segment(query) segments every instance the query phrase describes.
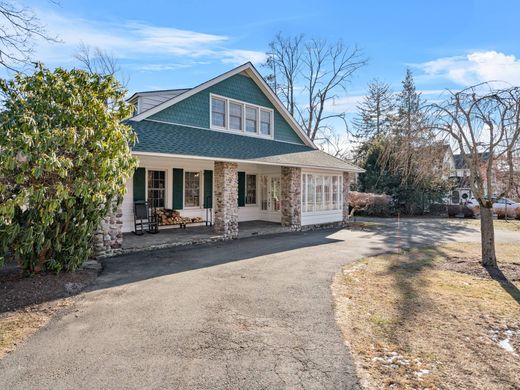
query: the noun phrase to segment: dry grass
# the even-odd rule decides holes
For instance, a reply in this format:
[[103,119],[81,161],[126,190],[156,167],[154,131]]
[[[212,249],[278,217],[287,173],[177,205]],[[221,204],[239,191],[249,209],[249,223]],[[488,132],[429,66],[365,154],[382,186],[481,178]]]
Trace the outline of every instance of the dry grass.
[[[520,281],[520,244],[497,244],[497,251],[504,273],[509,279],[518,278],[514,283],[494,281],[478,264],[479,244],[458,244],[407,252],[401,255],[384,255],[365,259],[345,267],[336,275],[333,285],[337,319],[346,341],[352,352],[360,373],[368,388],[417,388],[492,389],[519,388],[520,378]],[[509,352],[498,344],[505,339],[513,350]]]
[[351,229],[355,229],[366,230],[382,228],[385,226],[383,223],[368,221],[351,221],[347,223],[347,227]]
[[[495,220],[494,223],[495,230],[519,231],[520,231],[520,220]],[[449,222],[453,224],[459,224],[476,228],[480,229],[480,219],[464,219],[458,220],[450,219]]]
[[8,353],[13,351],[17,345],[23,342],[43,326],[47,324],[54,314],[60,309],[70,304],[70,299],[63,299],[55,301],[32,306],[12,312],[5,313],[0,315],[0,360]]
[[95,280],[98,272],[91,270],[82,270],[75,272],[55,274],[51,273],[41,273],[27,277],[18,269],[12,265],[0,269],[0,359],[15,349],[16,345],[22,342],[47,323],[54,314],[63,307],[69,305],[72,301],[69,297],[79,292]]

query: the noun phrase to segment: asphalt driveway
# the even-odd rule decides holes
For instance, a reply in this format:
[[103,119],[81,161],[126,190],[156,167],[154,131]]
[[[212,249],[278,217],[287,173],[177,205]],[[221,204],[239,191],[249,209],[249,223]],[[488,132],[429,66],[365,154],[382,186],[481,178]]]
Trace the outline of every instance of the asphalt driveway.
[[[361,257],[396,249],[396,227],[394,222],[385,220],[385,226],[372,231],[326,230],[303,233],[289,233],[173,250],[168,249],[119,257],[106,261],[104,272],[90,291],[79,296],[74,307],[58,316],[27,342],[0,362],[0,389],[84,389],[159,388],[232,389],[314,388],[343,389],[359,387],[355,369],[334,320],[330,282],[341,265]],[[444,227],[437,221],[409,221],[402,225],[400,242],[403,246],[429,244],[447,240],[478,240],[477,230],[463,227]],[[500,232],[498,240],[520,240],[520,233]]]

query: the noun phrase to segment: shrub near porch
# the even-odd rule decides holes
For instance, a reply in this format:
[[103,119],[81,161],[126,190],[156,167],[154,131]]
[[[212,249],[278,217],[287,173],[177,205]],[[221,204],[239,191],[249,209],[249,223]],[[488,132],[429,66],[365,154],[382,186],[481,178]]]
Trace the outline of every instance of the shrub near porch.
[[495,281],[478,263],[480,249],[478,244],[458,244],[406,252],[400,255],[384,255],[365,259],[344,267],[336,276],[333,285],[337,320],[356,361],[359,371],[369,387],[416,388],[515,388],[520,381],[520,295],[519,290],[520,266],[517,255],[520,244],[497,244],[498,263],[503,273],[512,283]]

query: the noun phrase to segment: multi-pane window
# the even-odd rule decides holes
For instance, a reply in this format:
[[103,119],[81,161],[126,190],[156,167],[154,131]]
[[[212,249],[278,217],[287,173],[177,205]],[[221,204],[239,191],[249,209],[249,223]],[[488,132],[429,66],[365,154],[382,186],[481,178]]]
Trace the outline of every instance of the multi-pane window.
[[166,186],[165,177],[165,171],[160,171],[148,170],[148,203],[150,207],[159,208],[165,207],[165,190]]
[[271,112],[269,111],[261,110],[260,121],[260,134],[265,135],[270,135],[271,133]]
[[212,125],[217,127],[226,128],[226,100],[215,98],[211,98],[211,103]]
[[342,209],[342,177],[337,175],[302,174],[302,206],[303,212],[333,211]]
[[256,133],[257,131],[257,123],[258,109],[253,107],[246,107],[246,129],[245,127],[246,132]]
[[339,177],[337,176],[332,176],[332,210],[336,210],[341,208],[340,201],[340,193],[341,189],[339,187]]
[[230,129],[235,130],[242,130],[243,114],[243,105],[231,102],[229,104],[229,123]]
[[256,194],[257,190],[256,185],[256,175],[246,175],[246,204],[256,204]]
[[254,135],[272,138],[274,130],[274,113],[273,109],[231,99],[224,97],[211,94],[211,127],[220,130],[225,130],[240,131],[250,135]]
[[185,203],[185,207],[198,207],[200,204],[200,176],[201,176],[199,172],[185,172],[185,195],[184,199]]

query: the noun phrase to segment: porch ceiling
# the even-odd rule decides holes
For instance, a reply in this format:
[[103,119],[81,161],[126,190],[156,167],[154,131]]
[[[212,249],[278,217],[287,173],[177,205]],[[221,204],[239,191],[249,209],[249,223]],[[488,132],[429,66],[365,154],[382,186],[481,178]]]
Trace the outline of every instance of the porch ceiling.
[[322,151],[301,145],[217,131],[145,120],[139,122],[131,121],[126,122],[137,132],[139,142],[132,148],[136,152],[158,153],[229,160],[238,160],[246,162],[330,169],[352,172],[363,172],[363,170],[345,161],[332,156]]

